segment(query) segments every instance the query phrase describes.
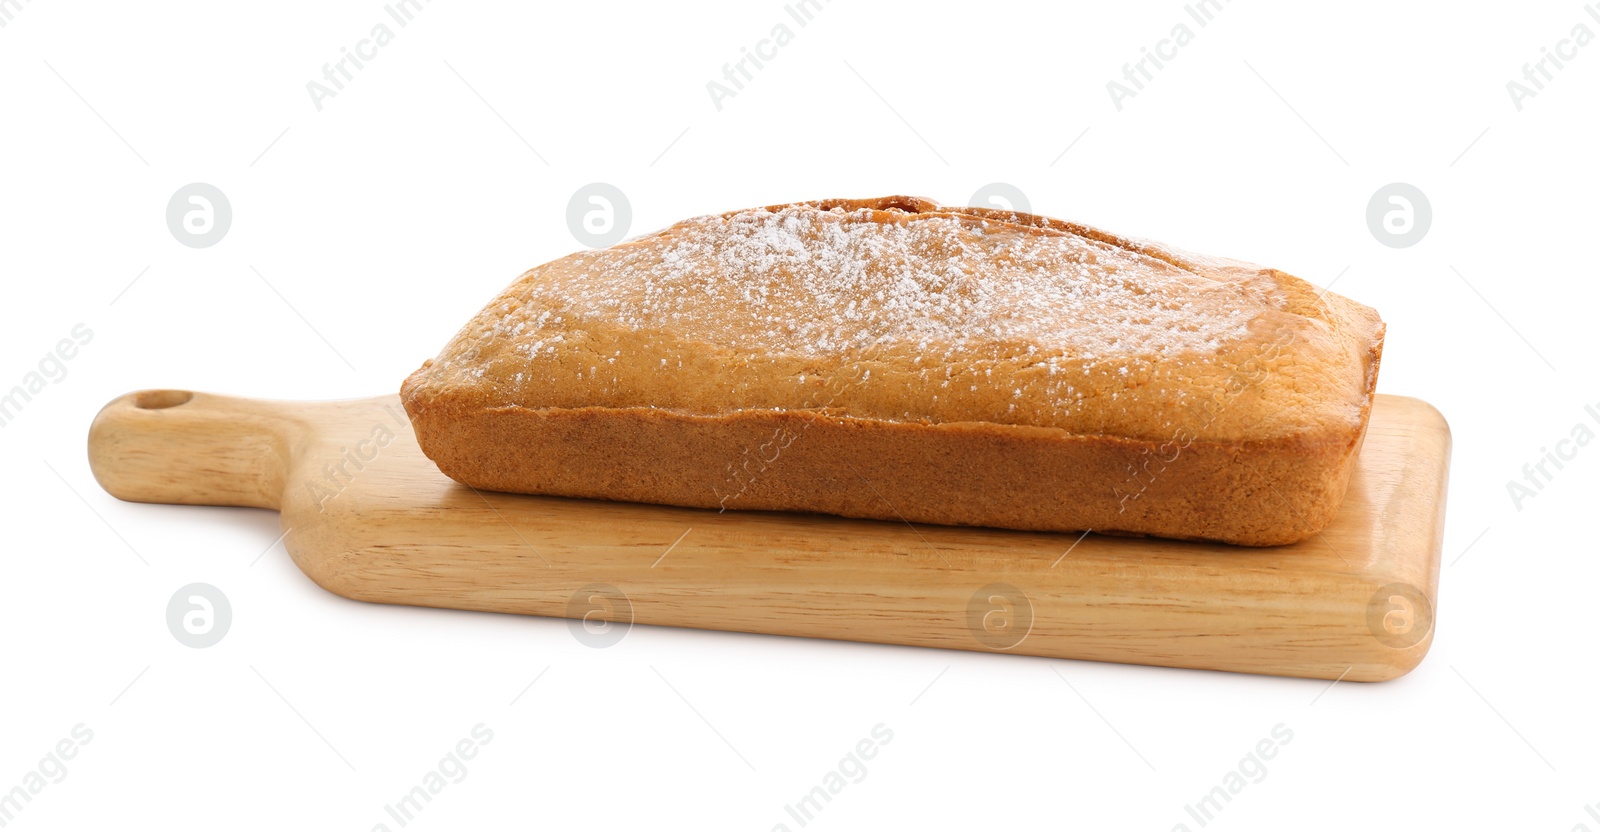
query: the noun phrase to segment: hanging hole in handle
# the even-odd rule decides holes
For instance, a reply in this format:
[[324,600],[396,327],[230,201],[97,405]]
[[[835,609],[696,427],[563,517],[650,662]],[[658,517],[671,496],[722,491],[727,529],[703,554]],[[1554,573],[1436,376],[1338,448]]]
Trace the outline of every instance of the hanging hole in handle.
[[187,403],[193,398],[193,392],[181,390],[148,390],[139,392],[134,399],[135,406],[141,409],[148,409],[153,410],[170,408]]

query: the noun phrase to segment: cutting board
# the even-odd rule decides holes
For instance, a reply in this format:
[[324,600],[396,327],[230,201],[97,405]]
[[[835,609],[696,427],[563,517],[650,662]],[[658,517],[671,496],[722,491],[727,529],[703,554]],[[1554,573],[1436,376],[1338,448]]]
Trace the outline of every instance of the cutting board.
[[1326,530],[1297,545],[1268,549],[1154,539],[921,525],[775,512],[729,512],[477,491],[448,479],[421,453],[397,397],[311,403],[267,401],[174,390],[146,390],[119,397],[101,411],[90,428],[89,455],[95,477],[116,498],[141,502],[261,507],[280,511],[286,548],[299,568],[328,591],[361,601],[582,619],[581,637],[600,644],[625,632],[622,622],[1355,681],[1390,680],[1416,667],[1431,644],[1451,434],[1439,411],[1417,399],[1379,395],[1342,511]]

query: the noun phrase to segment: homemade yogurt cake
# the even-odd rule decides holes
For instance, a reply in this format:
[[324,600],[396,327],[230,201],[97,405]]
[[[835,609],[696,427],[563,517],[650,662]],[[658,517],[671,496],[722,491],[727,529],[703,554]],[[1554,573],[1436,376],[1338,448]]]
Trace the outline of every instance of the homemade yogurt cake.
[[1207,539],[1257,546],[1295,543],[1326,526],[1341,502],[1367,423],[1385,329],[1376,311],[1275,269],[1191,254],[1046,217],[895,197],[787,204],[695,218],[602,250],[575,253],[524,273],[403,384],[402,397],[422,449],[448,477],[481,489],[722,509],[806,511],[896,521]]

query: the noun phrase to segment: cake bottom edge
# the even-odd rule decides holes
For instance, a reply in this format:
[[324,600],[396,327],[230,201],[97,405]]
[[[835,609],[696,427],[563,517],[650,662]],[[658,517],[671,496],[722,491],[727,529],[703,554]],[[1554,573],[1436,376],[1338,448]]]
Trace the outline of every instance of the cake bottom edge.
[[1237,442],[1194,440],[1186,444],[1071,434],[1055,429],[973,423],[922,424],[885,422],[798,411],[748,411],[712,417],[636,408],[460,408],[438,403],[415,409],[407,404],[421,449],[451,479],[484,490],[661,504],[707,509],[803,511],[879,520],[1054,532],[1094,532],[1222,542],[1247,546],[1278,546],[1303,541],[1328,525],[1340,508],[1366,425],[1336,436],[1297,436]]

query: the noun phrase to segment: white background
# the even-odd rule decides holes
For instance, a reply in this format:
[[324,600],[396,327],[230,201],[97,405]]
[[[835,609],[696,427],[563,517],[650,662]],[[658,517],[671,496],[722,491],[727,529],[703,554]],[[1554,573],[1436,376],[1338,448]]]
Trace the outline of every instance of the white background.
[[[1518,112],[1505,85],[1581,22],[1600,32],[1581,4],[1229,4],[1203,29],[1176,4],[829,3],[802,29],[775,3],[505,4],[434,1],[318,112],[305,85],[386,17],[379,3],[33,3],[17,4],[0,33],[0,389],[18,383],[79,322],[95,333],[68,369],[1,430],[0,790],[12,789],[79,722],[95,737],[7,828],[369,828],[480,721],[495,737],[410,828],[800,828],[785,811],[880,722],[894,737],[811,828],[1199,828],[1185,812],[1281,722],[1294,739],[1207,828],[1600,828],[1583,807],[1597,801],[1594,514],[1600,443],[1586,449],[1518,511],[1505,486],[1600,403],[1594,357],[1597,44],[1586,47]],[[568,197],[592,180],[624,189],[638,234],[691,215],[796,199],[912,193],[960,204],[993,180],[1021,187],[1037,212],[1287,269],[1379,309],[1389,326],[1379,390],[1428,399],[1448,416],[1455,438],[1435,647],[1417,671],[1393,683],[1362,685],[638,627],[609,650],[578,644],[563,621],[356,604],[317,589],[276,546],[277,516],[266,511],[122,504],[97,487],[84,460],[86,427],[101,404],[131,389],[166,386],[292,400],[388,393],[521,270],[579,248],[565,223]],[[215,584],[231,598],[235,622],[220,645],[200,651],[177,644],[163,622],[168,597],[195,580]],[[1368,197],[1395,180],[1421,187],[1434,208],[1430,233],[1411,249],[1380,246],[1365,223]],[[217,185],[233,204],[232,230],[210,249],[179,246],[164,222],[168,197],[195,181]],[[1119,112],[1105,86],[1180,21],[1196,29],[1194,40]],[[795,39],[718,112],[705,85],[782,21]]]

